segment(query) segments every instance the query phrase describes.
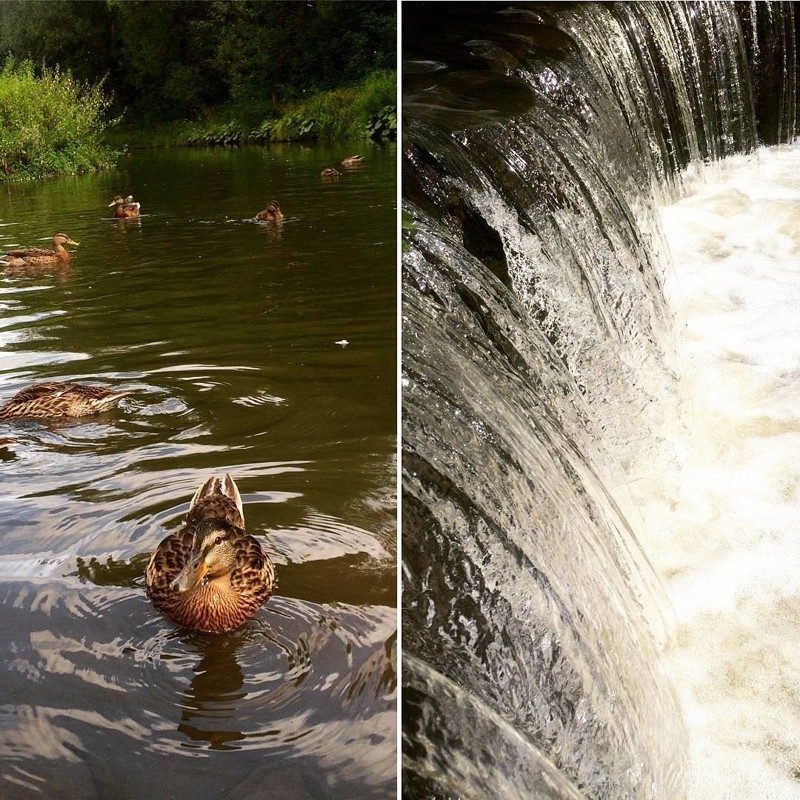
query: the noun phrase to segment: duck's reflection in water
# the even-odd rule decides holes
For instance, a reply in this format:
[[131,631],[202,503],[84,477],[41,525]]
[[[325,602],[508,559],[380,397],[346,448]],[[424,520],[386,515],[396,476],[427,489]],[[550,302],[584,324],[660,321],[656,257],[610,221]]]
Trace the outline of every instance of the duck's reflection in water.
[[[185,738],[182,747],[221,751],[242,749],[238,743],[253,736],[237,729],[242,707],[247,701],[248,690],[245,683],[245,673],[236,655],[255,637],[264,637],[263,647],[273,647],[285,656],[286,652],[267,630],[255,630],[251,627],[226,635],[186,634],[183,638],[186,645],[197,650],[201,658],[193,669],[194,676],[180,699],[182,711],[177,729]],[[318,764],[311,758],[295,757],[286,765],[271,759],[268,765],[251,771],[244,779],[229,788],[224,795],[231,800],[270,796],[291,798],[295,800],[314,800],[329,794],[329,788],[320,773]],[[285,694],[295,690],[294,682],[290,681],[270,692],[273,705],[281,705]],[[280,721],[276,719],[273,730],[265,729],[258,736],[279,736]]]
[[182,711],[178,731],[186,736],[191,742],[204,743],[214,750],[238,749],[230,743],[242,741],[246,736],[243,732],[235,729],[236,709],[247,694],[244,684],[244,675],[235,655],[241,640],[230,636],[218,637],[197,635],[195,643],[202,655],[194,670],[194,676],[181,701]]

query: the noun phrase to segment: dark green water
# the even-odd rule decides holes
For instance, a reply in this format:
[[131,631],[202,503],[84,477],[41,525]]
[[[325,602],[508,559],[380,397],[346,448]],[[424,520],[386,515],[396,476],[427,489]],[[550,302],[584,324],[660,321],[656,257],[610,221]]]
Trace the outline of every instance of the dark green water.
[[[318,172],[365,145],[339,149],[301,148],[135,152],[111,172],[0,189],[0,250],[49,238],[59,229],[81,243],[69,268],[0,271],[0,399],[37,380],[72,379],[135,390],[112,414],[65,425],[18,422],[0,427],[0,795],[4,798],[385,798],[395,796],[396,742],[395,684],[396,148],[366,149],[367,162],[335,183],[322,183]],[[181,522],[195,488],[209,475],[231,472],[242,493],[248,530],[261,539],[278,568],[278,592],[252,621],[235,633],[216,637],[185,633],[162,618],[145,597],[142,574],[151,549]],[[105,205],[120,191],[143,203],[141,220],[113,221]],[[249,220],[274,197],[287,215],[282,223],[255,224]]]

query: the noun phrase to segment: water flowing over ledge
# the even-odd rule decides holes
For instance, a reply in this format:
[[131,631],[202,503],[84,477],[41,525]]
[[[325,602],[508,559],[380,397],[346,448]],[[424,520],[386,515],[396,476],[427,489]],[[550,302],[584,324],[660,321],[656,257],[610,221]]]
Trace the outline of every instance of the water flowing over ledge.
[[658,208],[680,196],[688,172],[703,173],[720,158],[791,140],[795,131],[795,18],[791,4],[669,3],[537,4],[503,7],[491,4],[437,6],[447,23],[433,26],[425,4],[404,6],[404,69],[403,542],[405,679],[404,710],[404,779],[406,797],[480,797],[487,779],[498,797],[681,798],[689,789],[687,736],[680,706],[659,654],[674,624],[672,607],[662,587],[662,551],[653,552],[641,521],[642,483],[659,473],[665,497],[678,490],[676,440],[686,434],[683,420],[683,359],[664,285],[672,264]]

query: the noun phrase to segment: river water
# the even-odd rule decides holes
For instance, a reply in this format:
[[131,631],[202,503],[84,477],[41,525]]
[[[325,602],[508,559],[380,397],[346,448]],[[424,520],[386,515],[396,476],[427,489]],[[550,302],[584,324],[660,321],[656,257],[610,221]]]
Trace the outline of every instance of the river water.
[[[364,147],[360,142],[348,150],[305,147],[133,152],[112,172],[3,187],[0,193],[0,247],[45,242],[58,229],[80,242],[69,267],[7,270],[0,275],[0,398],[38,380],[77,380],[133,390],[113,413],[68,424],[16,422],[0,429],[0,795],[5,798],[292,797],[386,798],[395,795],[396,751],[396,265],[396,149],[367,147],[365,164],[326,184],[319,171]],[[230,472],[241,490],[248,530],[260,539],[277,566],[279,589],[255,619],[234,633],[217,637],[185,633],[162,618],[144,596],[143,571],[150,551],[180,524],[194,490],[207,476]],[[139,220],[114,221],[106,207],[116,193],[133,194],[143,207]],[[255,224],[251,218],[276,197],[287,218],[278,224]]]

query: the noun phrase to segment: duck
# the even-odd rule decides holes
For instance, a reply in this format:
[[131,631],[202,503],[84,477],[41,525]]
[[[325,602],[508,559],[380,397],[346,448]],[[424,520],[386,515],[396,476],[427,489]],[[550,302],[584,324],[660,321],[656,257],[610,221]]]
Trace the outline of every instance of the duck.
[[343,159],[342,165],[350,167],[355,166],[359,166],[364,162],[365,158],[363,155],[358,154],[356,155],[350,156]]
[[245,531],[243,507],[239,490],[229,473],[222,479],[212,476],[200,485],[191,500],[184,524],[178,531],[164,538],[151,555],[145,574],[147,594],[154,606],[170,621],[189,630],[217,634],[235,630],[256,614],[262,605],[272,594],[276,584],[275,570],[272,562],[257,539]]
[[43,382],[26,387],[13,396],[7,403],[0,408],[0,421],[21,418],[43,419],[47,418],[54,419],[77,418],[100,413],[111,410],[121,398],[131,394],[128,390],[112,390],[104,387],[67,382]]
[[330,180],[337,180],[340,176],[340,172],[334,168],[328,167],[322,170],[320,174],[322,178]]
[[141,204],[133,201],[132,194],[125,198],[118,194],[107,207],[115,206],[114,218],[128,218],[140,216],[140,208]]
[[266,208],[258,213],[255,218],[258,221],[277,221],[282,220],[284,216],[277,201],[271,199]]
[[53,249],[34,247],[13,249],[0,256],[0,265],[13,267],[49,264],[69,264],[71,259],[70,252],[63,245],[79,246],[79,243],[74,241],[66,233],[56,233],[53,237]]

